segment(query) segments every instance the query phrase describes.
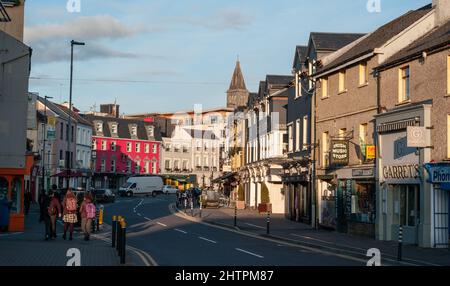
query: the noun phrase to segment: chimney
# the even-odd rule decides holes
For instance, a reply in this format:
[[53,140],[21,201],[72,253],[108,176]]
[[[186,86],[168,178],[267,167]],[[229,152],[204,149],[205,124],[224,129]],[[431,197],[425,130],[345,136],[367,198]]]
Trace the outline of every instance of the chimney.
[[432,0],[432,5],[434,9],[435,7],[436,26],[440,26],[444,24],[450,20],[450,0]]
[[119,110],[119,105],[115,104],[104,104],[100,105],[100,112],[108,114],[108,116],[110,116],[115,118],[119,118],[120,115]]

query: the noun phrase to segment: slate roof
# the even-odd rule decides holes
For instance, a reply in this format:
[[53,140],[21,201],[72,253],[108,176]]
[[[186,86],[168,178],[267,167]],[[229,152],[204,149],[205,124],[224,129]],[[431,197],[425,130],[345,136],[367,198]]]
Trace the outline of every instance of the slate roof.
[[422,55],[423,52],[431,52],[442,47],[450,47],[450,20],[447,23],[436,28],[431,31],[425,35],[391,57],[384,63],[375,69],[382,69],[402,62]]
[[308,50],[308,46],[302,46],[298,45],[300,46],[296,46],[295,55],[294,57],[293,68],[299,68],[296,64],[297,62],[302,64],[303,63],[305,62],[307,56]]
[[318,70],[317,73],[321,73],[330,70],[357,58],[370,53],[382,46],[389,40],[417,21],[431,11],[432,7],[430,4],[419,9],[412,11],[410,11],[405,14],[382,26],[372,33],[368,35],[358,43],[340,56]]
[[229,90],[247,90],[245,83],[245,82],[242,71],[241,72],[240,61],[237,61],[230,85]]
[[[129,125],[133,124],[137,125],[137,139],[139,140],[162,141],[162,137],[159,129],[155,123],[146,122],[141,120],[124,119],[120,118],[110,117],[97,116],[89,114],[82,114],[81,116],[93,124],[96,121],[103,121],[103,137],[112,137],[110,128],[108,123],[118,123],[118,138],[123,139],[133,139],[131,135]],[[146,127],[148,126],[154,126],[154,138],[149,138],[147,134]],[[101,136],[101,134],[97,134],[95,126],[94,125],[93,132],[93,136]]]
[[310,38],[316,49],[316,50],[335,51],[343,47],[360,38],[366,34],[358,33],[339,33],[317,32],[313,32],[310,34]]
[[267,75],[266,78],[266,84],[267,82],[266,90],[268,87],[275,86],[288,86],[294,80],[294,76],[280,75]]

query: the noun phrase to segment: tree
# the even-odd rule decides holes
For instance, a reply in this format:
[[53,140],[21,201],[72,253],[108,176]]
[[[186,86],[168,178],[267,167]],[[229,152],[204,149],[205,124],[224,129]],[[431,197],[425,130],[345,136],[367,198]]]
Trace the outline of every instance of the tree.
[[244,188],[242,184],[240,184],[238,188],[238,201],[244,201],[245,199],[245,193]]
[[270,199],[269,192],[267,185],[264,183],[262,183],[261,196],[261,203],[270,203]]

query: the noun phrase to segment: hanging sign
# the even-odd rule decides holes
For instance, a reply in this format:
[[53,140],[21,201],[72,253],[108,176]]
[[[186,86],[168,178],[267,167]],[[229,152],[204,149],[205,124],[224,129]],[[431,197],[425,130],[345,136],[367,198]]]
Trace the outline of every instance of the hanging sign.
[[342,140],[334,140],[332,141],[331,142],[331,165],[337,166],[348,165],[349,161],[349,145],[348,141]]

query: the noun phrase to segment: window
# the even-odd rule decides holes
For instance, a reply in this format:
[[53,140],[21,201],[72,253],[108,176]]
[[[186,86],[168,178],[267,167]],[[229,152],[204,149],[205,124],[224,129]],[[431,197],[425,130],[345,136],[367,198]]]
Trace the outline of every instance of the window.
[[447,158],[449,158],[450,160],[450,114],[448,115],[447,116]]
[[212,157],[212,161],[211,165],[212,167],[216,167],[216,157]]
[[149,174],[150,168],[149,169],[150,165],[150,162],[146,161],[145,160],[144,167],[144,172],[145,174]]
[[207,156],[205,156],[204,159],[204,166],[207,167],[209,166],[209,161]]
[[154,127],[153,126],[149,126],[148,129],[148,136],[150,137],[154,137]]
[[322,135],[322,167],[327,167],[329,162],[328,160],[329,158],[328,151],[329,153],[329,134],[328,132],[324,132]]
[[211,124],[217,124],[218,122],[218,117],[216,116],[211,116],[210,118]]
[[197,167],[201,167],[201,160],[200,156],[196,156],[196,165]]
[[346,72],[347,71],[343,70],[339,72],[339,93],[347,91],[346,90]]
[[296,122],[295,135],[296,133],[295,142],[295,151],[299,151],[300,149],[300,130],[301,132],[300,120],[297,120]]
[[295,76],[295,98],[301,97],[302,95],[301,84],[300,77],[299,73],[296,73]]
[[364,123],[366,124],[361,124],[359,127],[359,135],[360,145],[365,145],[366,143],[367,134],[368,130],[368,124]]
[[96,132],[98,133],[102,133],[103,129],[102,127],[104,126],[102,126],[103,124],[99,122],[97,123],[96,124]]
[[188,161],[187,160],[183,160],[182,164],[182,168],[184,171],[188,169],[188,166],[187,165]]
[[135,146],[135,152],[138,153],[140,152],[140,143],[136,143]]
[[70,137],[71,135],[70,141],[73,142],[74,142],[74,126],[71,126],[71,133]]
[[101,168],[100,166],[101,172],[105,172],[106,168],[106,160],[102,159],[101,162]]
[[303,119],[303,135],[302,146],[303,150],[306,150],[308,147],[308,141],[307,143],[308,137],[307,138],[308,134],[308,116],[304,116]]
[[410,71],[409,67],[406,67],[399,70],[399,95],[398,99],[399,103],[401,103],[409,100],[410,98]]
[[127,173],[131,173],[131,162],[132,164],[131,160],[128,159],[127,161],[126,170]]
[[115,153],[116,149],[116,143],[117,142],[113,141],[111,143],[111,151],[114,151]]
[[112,134],[117,134],[117,124],[112,124],[111,129]]
[[97,143],[95,139],[93,140],[92,141],[92,150],[97,150]]
[[[310,60],[308,63],[308,76],[312,75],[314,71],[313,70],[313,64]],[[310,91],[313,87],[313,82],[311,78],[310,77],[308,83],[309,89]]]
[[135,162],[135,172],[136,174],[140,174],[140,161],[138,160],[136,161]]
[[151,164],[151,168],[152,168],[151,172],[152,174],[156,174],[158,173],[157,170],[157,164],[154,160]]
[[136,127],[135,125],[131,127],[131,136],[137,136],[137,125]]
[[66,141],[69,141],[69,127],[67,123],[66,126]]
[[103,139],[101,145],[102,143],[102,150],[105,151],[106,149],[106,141],[104,140]]
[[327,98],[329,96],[328,93],[328,78],[323,78],[322,81],[322,98]]
[[116,172],[116,161],[115,160],[111,160],[111,172],[114,172],[112,173]]
[[170,169],[170,160],[165,160],[165,169],[168,170]]
[[63,155],[63,151],[61,150],[60,149],[59,160],[64,160]]
[[174,168],[175,170],[179,170],[179,160],[174,160]]
[[288,127],[288,137],[289,135],[288,150],[289,152],[293,152],[293,126],[291,123]]
[[64,124],[62,123],[60,123],[60,140],[63,140],[64,132]]
[[450,55],[448,56],[447,57],[447,94],[450,95]]
[[197,151],[201,151],[202,147],[202,145],[201,141],[197,141]]
[[128,153],[132,152],[132,143],[131,142],[127,142],[126,145],[126,150]]
[[154,144],[152,146],[152,152],[153,154],[157,154],[157,146],[158,145]]
[[204,150],[207,151],[208,151],[209,146],[208,142],[205,142],[204,145]]
[[359,66],[359,84],[360,86],[364,85],[368,83],[367,70],[367,63],[361,63]]
[[150,151],[150,145],[149,144],[145,144],[145,148],[143,149],[145,149],[145,153],[148,154]]

